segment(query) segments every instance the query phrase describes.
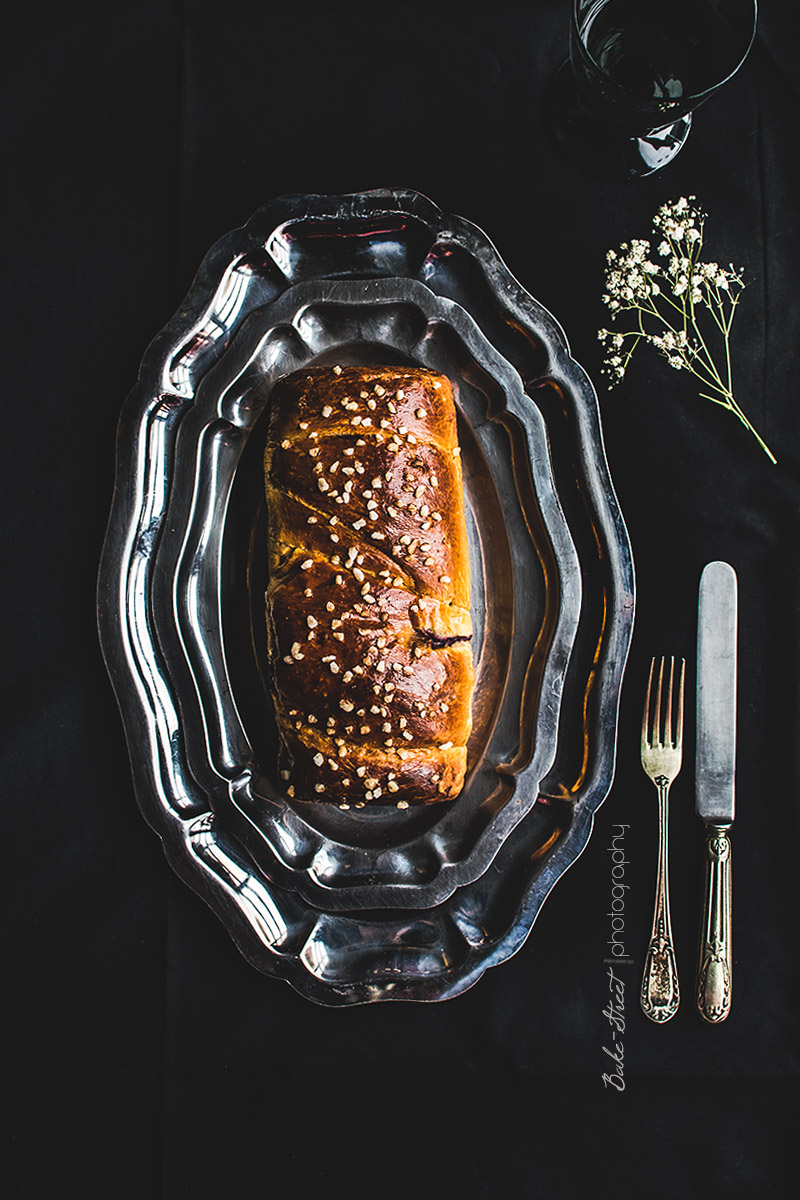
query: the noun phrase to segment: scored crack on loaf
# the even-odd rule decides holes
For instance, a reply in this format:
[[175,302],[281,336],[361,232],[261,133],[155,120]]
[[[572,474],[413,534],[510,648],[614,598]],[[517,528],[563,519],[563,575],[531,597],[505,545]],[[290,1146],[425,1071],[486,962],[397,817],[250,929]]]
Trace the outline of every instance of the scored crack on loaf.
[[268,518],[269,582],[266,601],[272,692],[281,745],[279,769],[288,796],[360,809],[367,803],[405,807],[453,798],[463,788],[474,679],[471,650],[470,583],[461,466],[452,386],[446,377],[421,368],[337,367],[304,369],[279,381],[273,389],[265,465]]

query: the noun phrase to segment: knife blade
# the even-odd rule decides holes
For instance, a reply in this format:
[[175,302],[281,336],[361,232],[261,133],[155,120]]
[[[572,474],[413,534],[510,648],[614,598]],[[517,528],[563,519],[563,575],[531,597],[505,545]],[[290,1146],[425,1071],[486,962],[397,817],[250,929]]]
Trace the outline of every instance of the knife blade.
[[703,1019],[716,1024],[726,1019],[730,1012],[732,980],[731,877],[731,846],[728,834],[735,815],[735,776],[736,754],[738,594],[736,573],[728,563],[718,561],[707,564],[700,579],[698,612],[695,779],[697,813],[706,825],[706,871],[705,898],[698,972],[697,1003]]

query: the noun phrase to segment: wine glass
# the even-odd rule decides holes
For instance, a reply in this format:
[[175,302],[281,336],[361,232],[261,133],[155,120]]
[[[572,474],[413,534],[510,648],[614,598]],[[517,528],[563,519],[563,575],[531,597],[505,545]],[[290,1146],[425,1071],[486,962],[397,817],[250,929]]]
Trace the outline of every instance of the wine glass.
[[688,138],[694,110],[734,75],[746,58],[755,36],[758,0],[573,0],[569,57],[556,74],[548,93],[549,121],[562,148],[573,162],[602,179],[640,178],[662,168],[674,158]]

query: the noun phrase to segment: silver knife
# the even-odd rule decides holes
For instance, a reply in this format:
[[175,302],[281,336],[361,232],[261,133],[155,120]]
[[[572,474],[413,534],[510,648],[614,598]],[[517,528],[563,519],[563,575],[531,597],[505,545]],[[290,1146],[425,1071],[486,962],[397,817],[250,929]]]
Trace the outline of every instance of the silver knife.
[[735,780],[737,693],[737,576],[729,563],[711,562],[704,569],[700,580],[698,617],[695,780],[697,813],[706,824],[706,873],[705,900],[700,947],[697,1000],[700,1013],[705,1020],[714,1024],[725,1020],[730,1013],[732,978],[731,934],[731,848],[729,834],[735,811]]

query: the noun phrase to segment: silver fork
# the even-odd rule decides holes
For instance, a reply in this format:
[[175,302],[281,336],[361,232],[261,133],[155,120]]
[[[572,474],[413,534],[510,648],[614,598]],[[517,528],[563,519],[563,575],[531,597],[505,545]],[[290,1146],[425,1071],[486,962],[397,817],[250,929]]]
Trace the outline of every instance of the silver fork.
[[[658,789],[658,804],[659,849],[655,905],[651,937],[647,951],[640,998],[642,1008],[646,1016],[659,1023],[669,1020],[677,1011],[680,999],[677,969],[672,939],[669,899],[668,864],[668,802],[670,786],[681,769],[682,753],[684,690],[684,660],[680,660],[676,706],[673,702],[675,667],[675,658],[670,658],[666,699],[662,705],[666,659],[662,658],[658,667],[656,692],[653,697],[653,683],[657,664],[655,658],[651,661],[641,734],[641,760],[645,772]],[[675,712],[673,735],[673,707]]]

